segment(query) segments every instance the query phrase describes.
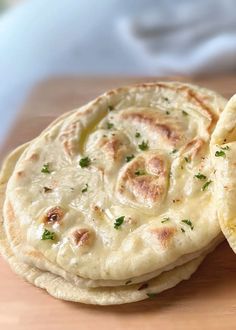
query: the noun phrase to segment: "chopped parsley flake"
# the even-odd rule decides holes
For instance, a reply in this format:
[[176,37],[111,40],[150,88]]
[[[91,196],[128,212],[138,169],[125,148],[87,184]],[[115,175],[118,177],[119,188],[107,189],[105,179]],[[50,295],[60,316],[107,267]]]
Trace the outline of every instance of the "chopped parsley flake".
[[168,111],[166,111],[166,114],[169,115],[171,113]]
[[184,157],[184,160],[187,162],[185,163],[190,163],[190,158],[188,157]]
[[187,112],[183,110],[182,113],[184,116],[188,116],[188,113]]
[[79,164],[82,168],[87,167],[91,164],[91,161],[89,157],[83,157],[85,158],[81,158],[79,162]]
[[203,180],[207,179],[207,177],[199,172],[199,173],[194,176],[195,177],[201,180]]
[[174,154],[178,152],[178,150],[177,149],[173,149],[171,153],[172,154]]
[[156,293],[147,293],[147,296],[151,299],[155,298],[157,295]]
[[108,106],[108,111],[110,111],[114,110],[114,107],[111,105]]
[[43,173],[51,173],[51,171],[49,169],[49,163],[45,163],[42,168],[41,171]]
[[208,181],[202,186],[201,190],[204,191],[205,191],[208,186],[214,181],[210,180]]
[[181,229],[181,230],[184,234],[185,230],[182,228]]
[[190,227],[192,231],[194,227],[192,223],[189,219],[185,219],[180,221],[184,223],[189,226],[190,226]]
[[110,129],[114,127],[114,124],[109,122],[107,124],[107,129]]
[[126,162],[130,162],[135,156],[133,154],[131,155],[126,156]]
[[55,238],[55,233],[53,232],[48,231],[50,230],[45,229],[42,235],[41,240],[54,240]]
[[164,219],[160,222],[163,223],[164,223],[170,220],[170,218],[168,217],[167,217],[163,218]]
[[165,97],[164,98],[163,97],[164,101],[169,102],[169,98]]
[[114,227],[115,229],[119,229],[119,227],[123,224],[125,216],[122,216],[116,219],[115,220]]
[[149,148],[148,143],[148,141],[144,142],[146,141],[142,141],[142,143],[138,145],[139,149],[143,151],[147,150]]
[[215,152],[215,157],[225,157],[226,156],[224,151],[222,150],[218,151]]
[[86,186],[81,190],[82,193],[87,192],[88,188],[88,184],[84,185]]
[[224,146],[226,147],[221,147],[222,150],[230,150],[230,147],[228,146]]
[[145,175],[145,171],[143,170],[136,170],[134,174],[137,176]]
[[136,132],[135,137],[137,138],[141,137],[141,134],[138,132]]

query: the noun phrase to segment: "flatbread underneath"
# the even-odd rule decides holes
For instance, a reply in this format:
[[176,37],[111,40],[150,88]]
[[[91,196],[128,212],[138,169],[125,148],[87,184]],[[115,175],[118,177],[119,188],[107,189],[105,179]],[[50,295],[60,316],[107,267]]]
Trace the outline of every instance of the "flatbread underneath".
[[235,160],[236,150],[236,95],[234,95],[227,104],[217,124],[211,140],[211,154],[215,171],[214,188],[215,200],[216,198],[218,216],[221,229],[234,252],[236,253],[236,164]]

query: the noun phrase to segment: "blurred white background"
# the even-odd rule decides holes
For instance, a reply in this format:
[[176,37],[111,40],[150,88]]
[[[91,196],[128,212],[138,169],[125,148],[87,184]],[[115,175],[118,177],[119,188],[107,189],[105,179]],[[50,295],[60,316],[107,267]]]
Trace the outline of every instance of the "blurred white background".
[[33,86],[39,81],[51,76],[67,74],[78,75],[147,75],[155,76],[159,75],[234,72],[236,68],[236,1],[232,0],[178,0],[64,0],[21,0],[18,5],[4,10],[3,1],[0,0],[0,8],[2,12],[0,16],[0,141],[2,142],[10,124]]

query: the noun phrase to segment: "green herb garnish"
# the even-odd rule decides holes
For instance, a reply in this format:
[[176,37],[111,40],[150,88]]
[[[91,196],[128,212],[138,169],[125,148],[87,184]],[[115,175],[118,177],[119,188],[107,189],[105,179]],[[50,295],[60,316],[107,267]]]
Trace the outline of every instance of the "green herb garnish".
[[205,191],[208,186],[214,181],[210,180],[208,181],[202,186],[201,190],[204,191]]
[[119,227],[123,224],[125,216],[122,216],[116,219],[115,220],[114,227],[115,229],[119,229]]
[[108,111],[110,111],[114,110],[114,107],[110,105],[108,107]]
[[126,162],[130,162],[135,156],[133,154],[131,155],[126,156]]
[[221,147],[222,150],[230,150],[230,147],[228,146],[224,146],[226,147]]
[[83,157],[85,158],[81,158],[79,162],[79,164],[82,168],[87,167],[91,164],[91,161],[89,157]]
[[82,193],[87,192],[88,188],[88,184],[86,183],[85,187],[81,190]]
[[137,176],[145,175],[146,174],[144,170],[136,170],[134,174]]
[[166,114],[169,115],[171,113],[168,111],[166,111]]
[[184,116],[188,116],[188,113],[187,112],[183,110],[182,113]]
[[41,240],[54,240],[55,238],[55,233],[53,232],[48,231],[50,230],[45,229],[42,235]]
[[141,137],[141,134],[138,132],[136,132],[135,137],[137,138]]
[[107,129],[110,129],[114,127],[114,124],[109,122],[107,124]]
[[167,217],[163,218],[164,219],[160,222],[163,223],[164,223],[170,220],[170,218],[168,217]]
[[221,150],[220,151],[216,151],[215,154],[216,157],[225,157],[226,155],[224,151],[223,150],[227,151],[231,149],[230,148],[229,146],[224,146],[226,147],[220,147]]
[[207,179],[207,177],[199,172],[199,173],[194,176],[195,177],[201,180],[203,180]]
[[192,231],[194,227],[192,223],[189,219],[185,219],[180,221],[184,223],[189,226],[190,226],[190,227]]
[[178,152],[178,150],[177,149],[173,149],[171,153],[172,154],[174,154]]
[[190,161],[189,157],[184,157],[184,160],[187,162],[185,163],[190,163]]
[[185,231],[182,227],[181,230],[184,234],[185,232]]
[[148,141],[144,142],[146,141],[142,141],[142,143],[138,145],[139,149],[143,151],[147,150],[149,148],[148,143]]
[[154,299],[157,295],[156,293],[147,293],[147,295],[150,299]]
[[43,173],[51,173],[51,171],[49,169],[49,163],[45,163],[42,168],[41,171]]
[[215,157],[225,157],[226,156],[224,151],[222,150],[218,151],[215,152]]

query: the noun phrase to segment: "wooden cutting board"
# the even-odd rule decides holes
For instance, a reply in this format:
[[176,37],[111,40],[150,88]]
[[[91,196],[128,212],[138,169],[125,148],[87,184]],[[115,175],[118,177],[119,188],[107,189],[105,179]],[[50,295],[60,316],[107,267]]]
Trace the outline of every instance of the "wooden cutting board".
[[[25,282],[14,274],[4,260],[0,257],[0,329],[15,330],[40,330],[55,329],[59,330],[66,329],[91,330],[149,329],[168,330],[175,329],[179,330],[206,329],[236,329],[236,257],[227,244],[224,242],[208,257],[190,280],[183,282],[176,287],[160,294],[153,300],[146,300],[141,302],[119,306],[111,306],[105,307],[84,305],[75,303],[60,301],[50,296],[43,291]],[[136,78],[77,78],[65,77],[44,82],[34,89],[12,128],[0,154],[0,159],[16,146],[33,138],[49,123],[57,116],[63,112],[79,106],[106,90],[120,85],[142,81],[154,81],[154,79]],[[204,77],[191,78],[175,77],[170,78],[183,81],[188,80],[216,90],[229,98],[236,90],[236,76]]]

